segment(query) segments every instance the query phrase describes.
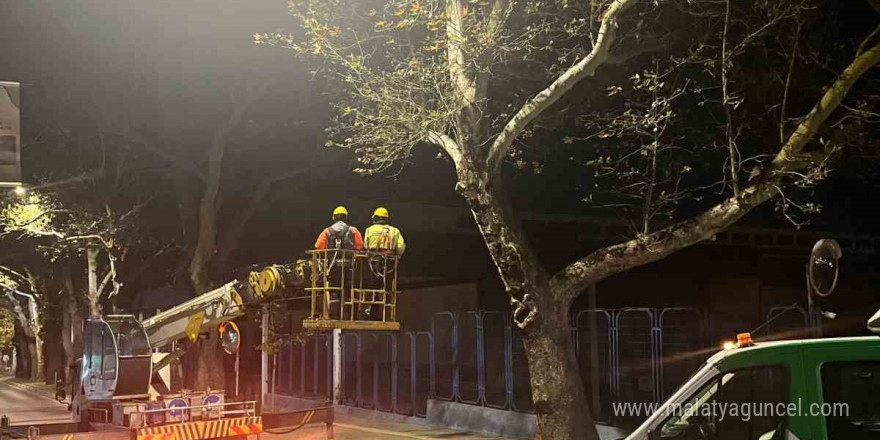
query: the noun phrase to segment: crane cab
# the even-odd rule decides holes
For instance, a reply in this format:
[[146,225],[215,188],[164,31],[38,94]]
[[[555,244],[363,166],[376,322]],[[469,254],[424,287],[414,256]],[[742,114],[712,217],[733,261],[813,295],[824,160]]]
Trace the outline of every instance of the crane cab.
[[370,252],[336,249],[309,251],[307,260],[303,261],[302,276],[308,280],[305,290],[310,297],[310,316],[302,322],[304,328],[318,330],[340,329],[351,330],[372,330],[395,331],[400,329],[400,325],[397,321],[397,271],[399,264],[399,256],[378,252]]
[[148,397],[149,388],[152,372],[151,346],[143,325],[133,315],[108,315],[101,317],[92,317],[84,322],[83,337],[83,356],[80,371],[83,396],[90,402],[111,401],[115,400]]

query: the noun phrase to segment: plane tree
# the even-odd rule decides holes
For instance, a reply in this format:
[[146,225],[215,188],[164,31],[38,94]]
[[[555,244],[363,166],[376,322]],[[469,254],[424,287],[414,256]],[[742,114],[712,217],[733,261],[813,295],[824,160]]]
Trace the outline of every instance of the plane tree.
[[[761,205],[775,200],[783,214],[810,214],[818,208],[797,200],[791,191],[810,187],[828,176],[834,161],[847,151],[872,117],[869,91],[859,90],[859,79],[880,61],[876,30],[825,39],[826,29],[847,27],[841,14],[827,4],[793,0],[684,2],[679,1],[598,0],[593,2],[484,0],[308,0],[289,3],[301,30],[255,34],[256,42],[285,47],[316,61],[316,71],[324,75],[336,112],[328,145],[354,149],[360,161],[358,172],[377,175],[404,165],[416,146],[433,146],[455,167],[456,189],[470,208],[509,297],[513,320],[522,331],[536,413],[544,439],[596,438],[568,330],[570,305],[587,287],[613,275],[653,262],[715,236]],[[550,154],[569,154],[591,178],[597,194],[583,194],[590,203],[621,207],[635,222],[631,239],[595,250],[560,267],[549,267],[537,258],[512,205],[524,197],[504,190],[520,171],[541,172],[543,158]],[[850,6],[864,14],[874,13],[866,3]]]

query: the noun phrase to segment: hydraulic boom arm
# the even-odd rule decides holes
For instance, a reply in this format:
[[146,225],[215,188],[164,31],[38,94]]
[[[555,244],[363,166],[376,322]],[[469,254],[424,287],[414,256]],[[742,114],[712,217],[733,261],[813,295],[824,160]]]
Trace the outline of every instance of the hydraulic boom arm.
[[242,290],[239,282],[231,282],[218,288],[147,319],[142,322],[152,348],[162,347],[172,342],[187,336],[187,328],[193,320],[202,319],[198,327],[216,327],[220,322],[233,319],[243,315],[244,311],[242,294],[238,290]]

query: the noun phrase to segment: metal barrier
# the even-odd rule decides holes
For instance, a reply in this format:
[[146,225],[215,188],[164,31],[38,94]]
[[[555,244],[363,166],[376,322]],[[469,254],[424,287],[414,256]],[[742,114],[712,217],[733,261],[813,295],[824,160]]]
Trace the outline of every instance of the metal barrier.
[[530,413],[534,412],[534,407],[531,394],[530,376],[529,372],[528,363],[523,344],[521,332],[517,329],[512,332],[511,345],[509,348],[511,359],[511,386],[512,390],[511,409],[515,411]]
[[[508,312],[477,311],[461,313],[445,312],[433,315],[427,332],[392,332],[342,331],[342,404],[404,415],[426,417],[428,399],[438,399],[519,412],[534,412],[528,367],[520,331],[512,325]],[[633,308],[616,310],[582,310],[571,313],[571,333],[585,390],[595,420],[608,423],[631,424],[639,421],[638,417],[625,418],[612,412],[615,403],[649,403],[661,401],[672,393],[715,350],[716,344],[710,323],[710,314],[694,308]],[[286,347],[278,357],[277,381],[281,392],[303,397],[329,398],[332,389],[331,376],[332,357],[326,333],[312,336],[305,344]],[[771,323],[774,330],[803,328],[807,325],[806,312],[799,308],[774,307],[767,315],[788,314]]]
[[661,401],[666,399],[681,384],[707,359],[711,352],[707,350],[705,337],[707,333],[705,315],[702,311],[692,308],[669,308],[658,311],[658,324],[660,339],[659,354],[660,358],[659,369]]
[[342,390],[342,403],[351,406],[360,406],[360,402],[362,401],[361,386],[360,382],[362,377],[361,370],[361,335],[358,333],[347,333],[342,333],[341,340],[342,364],[341,386]]
[[[654,402],[659,400],[658,393],[658,355],[659,349],[656,335],[655,316],[653,309],[636,308],[620,310],[615,316],[617,333],[615,344],[616,362],[618,366],[617,374],[615,378],[615,389],[614,393],[618,402],[630,403]],[[615,420],[624,419],[629,422],[629,418],[616,417]]]
[[433,334],[428,332],[419,332],[415,334],[415,352],[414,363],[412,367],[415,371],[414,388],[413,415],[421,417],[425,417],[427,413],[427,405],[428,399],[433,397],[433,389],[435,389],[435,364],[436,360],[434,356],[435,348],[435,343]]
[[431,396],[436,399],[450,401],[456,400],[458,393],[458,324],[457,315],[451,312],[442,312],[434,315],[431,320],[431,332],[435,343],[433,354],[435,363],[432,367],[432,381]]
[[374,334],[375,339],[374,378],[373,384],[374,400],[374,405],[375,409],[385,412],[394,412],[396,396],[397,394],[396,389],[397,385],[395,379],[397,375],[397,335],[383,332]]
[[408,415],[412,415],[414,404],[412,403],[416,401],[416,387],[417,371],[415,367],[416,363],[416,340],[415,335],[411,332],[399,334],[396,339],[397,358],[395,363],[396,371],[396,376],[394,380],[395,388],[395,401],[394,412],[399,414]]
[[482,313],[482,344],[484,383],[482,402],[484,406],[500,409],[508,409],[512,406],[513,394],[511,344],[512,346],[512,329],[508,313],[488,311]]
[[807,312],[804,308],[797,306],[785,306],[783,307],[771,307],[765,316],[766,325],[761,334],[756,337],[757,341],[772,339],[778,340],[783,339],[796,339],[809,338],[811,334],[810,320]]
[[579,368],[594,420],[602,422],[610,422],[613,416],[611,404],[615,399],[614,388],[614,380],[617,366],[614,360],[614,322],[612,312],[605,310],[582,310],[573,314],[573,334]]
[[480,312],[471,311],[459,316],[458,322],[458,334],[457,338],[458,346],[458,360],[457,379],[458,391],[457,400],[463,403],[475,405],[480,405],[484,398],[485,387],[484,382],[484,355],[482,335],[482,317]]

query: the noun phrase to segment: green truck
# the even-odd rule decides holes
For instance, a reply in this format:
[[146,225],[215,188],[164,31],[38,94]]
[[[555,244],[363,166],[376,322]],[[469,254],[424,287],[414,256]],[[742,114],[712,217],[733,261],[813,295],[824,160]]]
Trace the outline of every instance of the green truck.
[[868,321],[868,327],[876,336],[752,343],[750,334],[739,335],[737,344],[727,344],[723,350],[713,356],[664,403],[658,406],[643,424],[625,440],[874,440],[880,439],[880,311]]

